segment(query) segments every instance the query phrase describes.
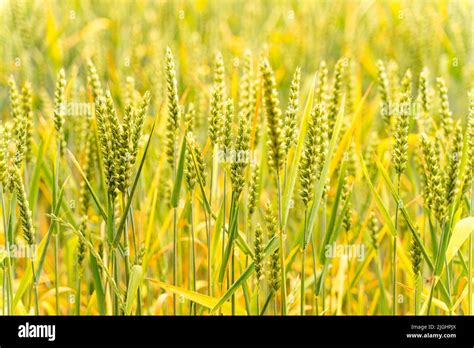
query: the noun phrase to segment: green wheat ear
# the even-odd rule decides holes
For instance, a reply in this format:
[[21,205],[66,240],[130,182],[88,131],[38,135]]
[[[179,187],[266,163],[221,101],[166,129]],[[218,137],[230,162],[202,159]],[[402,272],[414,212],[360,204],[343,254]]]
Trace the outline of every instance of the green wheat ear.
[[232,99],[229,98],[225,101],[224,106],[224,113],[221,137],[222,135],[222,144],[224,152],[227,156],[231,148],[232,144],[232,125],[234,117],[234,108]]
[[400,98],[400,111],[397,116],[396,130],[394,135],[395,139],[392,160],[397,174],[401,175],[406,169],[408,158],[408,136],[410,120],[411,98],[411,80],[412,76],[410,70],[407,70],[402,82],[402,94]]
[[186,186],[188,192],[192,192],[194,190],[197,179],[196,178],[196,172],[193,158],[192,151],[197,152],[195,151],[196,147],[194,137],[192,132],[187,132],[187,145],[190,151],[186,151],[185,164],[184,171]]
[[221,94],[223,100],[227,99],[226,98],[225,72],[224,62],[222,54],[218,51],[215,55],[214,66],[214,71],[213,82],[214,86],[216,86]]
[[466,135],[467,145],[467,166],[463,188],[463,193],[467,193],[473,184],[474,176],[474,89],[468,93],[469,99],[469,107],[467,125]]
[[137,102],[137,95],[138,93],[135,88],[135,80],[132,76],[127,76],[125,82],[125,95],[124,99],[125,101],[125,105],[130,105],[134,110],[137,106],[136,104]]
[[258,282],[263,279],[264,275],[263,265],[264,251],[264,246],[263,233],[262,228],[260,224],[258,224],[255,230],[254,247],[254,259],[256,278],[257,282]]
[[8,168],[7,165],[7,140],[5,132],[3,125],[0,125],[0,184],[5,188],[7,185]]
[[15,165],[20,166],[25,156],[26,149],[27,131],[27,124],[22,111],[21,97],[18,91],[16,83],[12,75],[8,82],[9,84],[10,100],[12,119],[13,117],[13,137],[15,145],[15,156],[14,161]]
[[193,103],[189,103],[189,104],[185,113],[184,111],[184,121],[185,127],[187,132],[194,132],[194,131],[196,127],[196,110]]
[[12,175],[14,186],[17,196],[18,205],[20,210],[20,216],[21,224],[23,231],[23,236],[25,240],[29,245],[33,245],[35,242],[35,236],[34,229],[32,221],[32,214],[29,208],[29,203],[26,194],[22,178],[19,170],[16,166],[12,166]]
[[428,79],[429,73],[428,69],[424,68],[420,74],[419,81],[419,88],[418,103],[420,108],[419,115],[419,125],[420,129],[426,133],[429,133],[431,130],[431,120],[430,116],[431,108],[431,97],[429,93]]
[[206,167],[204,158],[201,150],[194,137],[193,133],[189,132],[187,134],[187,144],[189,151],[186,152],[184,173],[185,177],[186,187],[189,192],[193,191],[197,182],[198,176],[196,170],[196,166],[194,162],[193,155],[194,154],[199,172],[200,177],[202,181],[203,186],[207,185],[206,184]]
[[222,96],[217,86],[212,86],[210,94],[211,94],[210,104],[209,129],[208,127],[209,137],[212,144],[215,145],[219,144],[221,142],[222,126],[223,122],[222,105]]
[[377,218],[375,212],[371,211],[369,216],[367,228],[370,234],[370,237],[371,243],[374,249],[377,250],[379,246],[378,243],[378,237],[380,229],[379,222]]
[[395,60],[391,59],[388,63],[387,68],[387,76],[389,88],[389,99],[393,102],[398,102],[399,92],[400,83],[399,74],[399,68],[398,64]]
[[236,157],[231,164],[231,179],[233,190],[236,196],[239,197],[244,187],[245,183],[245,169],[248,164],[248,159],[250,136],[250,129],[248,125],[248,116],[243,110],[239,115],[238,127],[237,134],[235,138],[235,145]]
[[329,137],[332,137],[332,132],[334,128],[337,114],[340,102],[341,101],[342,85],[344,74],[345,67],[347,64],[347,58],[341,58],[336,63],[334,72],[332,88],[330,94],[328,102],[328,111],[329,133]]
[[452,134],[454,122],[453,123],[452,115],[449,104],[448,95],[448,91],[445,80],[439,76],[436,80],[437,89],[440,101],[440,108],[439,113],[441,120],[441,126],[444,133],[446,139],[449,139],[450,135]]
[[110,147],[109,146],[110,155],[114,163],[113,179],[116,187],[119,191],[124,192],[125,190],[125,182],[126,170],[127,172],[126,166],[121,163],[121,152],[126,150],[121,147],[121,135],[122,131],[121,126],[119,122],[114,103],[110,90],[106,90],[105,99],[107,123],[109,127],[109,131]]
[[166,54],[165,71],[166,75],[167,93],[167,128],[166,137],[167,141],[166,145],[167,149],[167,155],[168,163],[174,168],[175,165],[176,139],[178,128],[178,123],[180,116],[178,92],[174,60],[171,50],[167,47]]
[[255,209],[259,204],[259,180],[260,174],[259,167],[256,165],[252,165],[251,170],[251,175],[250,182],[248,190],[248,210],[249,218],[250,220],[255,211]]
[[87,65],[87,82],[92,92],[94,103],[100,99],[102,97],[103,93],[100,80],[97,72],[96,68],[93,63],[92,60],[88,60]]
[[308,209],[309,203],[312,199],[313,193],[313,185],[316,178],[318,167],[318,150],[317,145],[321,129],[317,129],[321,124],[317,121],[321,116],[322,111],[320,107],[314,107],[310,115],[302,158],[299,166],[300,196],[305,207]]
[[32,157],[33,131],[34,124],[33,119],[33,94],[31,85],[27,80],[22,87],[21,98],[21,103],[23,115],[23,121],[25,125],[25,157],[26,163],[30,161]]
[[427,182],[427,193],[430,198],[428,203],[430,209],[434,212],[437,219],[440,223],[444,219],[446,212],[446,204],[443,182],[439,165],[439,157],[436,152],[432,143],[424,133],[421,138],[421,146],[424,158]]
[[76,255],[76,259],[79,272],[79,277],[82,277],[83,269],[83,263],[86,256],[87,248],[85,242],[86,235],[87,229],[87,216],[82,216],[78,231],[84,238],[79,238],[78,241]]
[[255,81],[253,65],[252,54],[249,50],[246,50],[244,54],[243,61],[242,77],[239,86],[239,110],[247,112],[251,119],[255,111],[256,95],[256,89],[257,87]]
[[460,170],[462,153],[463,141],[462,128],[458,121],[458,123],[455,128],[454,137],[448,153],[448,164],[447,169],[445,175],[445,181],[446,204],[448,205],[452,203],[461,181],[460,174]]
[[390,130],[391,124],[390,106],[389,87],[389,83],[386,70],[383,61],[379,60],[377,61],[378,79],[378,90],[380,95],[381,101],[382,118],[384,122],[385,128],[388,132]]
[[351,228],[353,223],[352,212],[352,206],[350,202],[350,194],[351,188],[348,180],[348,176],[345,176],[344,178],[341,195],[341,205],[345,205],[347,201],[347,209],[343,217],[342,222],[343,230],[346,232],[350,231]]
[[[270,273],[269,280],[271,289],[275,292],[277,292],[281,285],[281,279],[280,256],[280,250],[279,248],[271,254],[269,262],[270,264]],[[265,208],[265,212],[264,217],[265,223],[267,230],[269,240],[278,234],[278,222],[272,210],[271,202],[267,201]]]
[[116,166],[115,155],[113,151],[113,143],[109,129],[108,120],[105,98],[101,97],[96,101],[95,110],[97,129],[100,150],[103,158],[105,182],[109,193],[112,197],[116,197],[117,180],[116,171],[115,164]]
[[[416,280],[417,278],[421,276],[422,266],[422,252],[418,242],[417,242],[416,238],[412,237],[410,247],[410,258],[412,266],[413,273]],[[419,235],[418,227],[416,233]]]
[[9,89],[9,93],[11,112],[12,117],[13,121],[13,133],[16,138],[17,129],[20,123],[22,118],[20,97],[16,83],[14,77],[11,75],[8,81]]
[[282,128],[282,114],[280,109],[274,73],[267,59],[264,59],[259,67],[262,75],[263,85],[263,98],[267,122],[268,144],[268,148],[269,166],[274,168],[278,172],[283,165],[285,157]]
[[346,88],[345,89],[346,93],[345,106],[345,110],[347,110],[347,113],[351,118],[354,114],[356,105],[356,101],[358,90],[357,82],[356,77],[357,79],[356,63],[351,59],[348,64],[348,68],[345,71],[345,84]]
[[142,137],[145,120],[150,104],[151,99],[151,95],[149,91],[146,91],[141,100],[139,105],[136,110],[133,114],[132,121],[132,128],[130,131],[130,158],[128,162],[129,166],[127,173],[127,180],[129,180],[131,175],[131,171],[135,164],[137,159],[140,139]]
[[285,113],[285,119],[284,123],[285,131],[285,148],[286,156],[288,156],[288,153],[291,146],[297,143],[296,130],[296,121],[297,115],[299,111],[299,97],[300,89],[301,73],[301,69],[298,67],[295,71],[291,84],[290,88],[289,101],[287,109]]
[[327,87],[328,81],[328,69],[325,61],[323,59],[320,63],[317,75],[317,83],[315,91],[314,98],[317,103],[326,103],[327,101],[328,85]]
[[65,120],[64,116],[65,106],[66,101],[65,94],[66,81],[64,68],[59,70],[57,77],[54,98],[54,124],[59,145],[60,153],[63,154],[66,145],[65,141],[64,128],[64,124]]

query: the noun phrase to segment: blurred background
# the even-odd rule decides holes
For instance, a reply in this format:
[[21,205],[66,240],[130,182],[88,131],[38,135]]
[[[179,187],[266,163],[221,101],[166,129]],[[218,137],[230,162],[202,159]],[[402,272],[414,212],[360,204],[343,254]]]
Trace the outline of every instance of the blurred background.
[[[303,73],[312,74],[324,58],[331,67],[340,56],[352,58],[364,85],[376,76],[376,59],[398,61],[401,74],[409,66],[416,77],[425,65],[433,76],[442,76],[447,80],[450,93],[461,95],[451,104],[455,113],[460,111],[467,98],[465,91],[472,86],[474,74],[473,61],[473,1],[374,1],[370,0],[300,1],[133,1],[129,0],[97,1],[88,0],[68,1],[1,0],[0,69],[0,112],[5,113],[7,109],[7,80],[12,73],[19,80],[29,79],[36,90],[41,89],[44,97],[51,92],[56,72],[64,66],[68,75],[78,76],[77,89],[84,85],[85,74],[79,72],[84,69],[84,59],[92,58],[102,78],[109,83],[112,90],[129,75],[135,76],[138,90],[151,87],[151,92],[158,100],[163,98],[163,59],[166,46],[171,47],[176,56],[179,84],[191,91],[201,88],[211,79],[211,62],[217,48],[223,53],[227,72],[236,71],[245,50],[250,49],[255,55],[268,54],[276,70],[278,83],[283,88],[287,88],[296,65],[301,66]],[[237,80],[229,82],[233,91],[237,91]],[[235,74],[226,74],[231,80]]]

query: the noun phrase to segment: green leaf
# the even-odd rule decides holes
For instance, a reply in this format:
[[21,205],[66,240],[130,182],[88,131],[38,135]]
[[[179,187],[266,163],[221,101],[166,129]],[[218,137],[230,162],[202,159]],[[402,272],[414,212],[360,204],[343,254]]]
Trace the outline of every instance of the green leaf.
[[106,314],[106,301],[104,289],[101,276],[100,269],[96,257],[92,254],[90,254],[89,263],[90,261],[92,275],[93,277],[94,287],[96,292],[97,302],[101,316]]
[[[239,277],[229,288],[223,295],[219,300],[217,304],[212,308],[211,313],[213,313],[219,309],[228,299],[230,299],[234,292],[252,275],[255,269],[255,265],[253,260],[245,270]],[[264,253],[264,257],[268,256],[272,253],[278,248],[279,244],[278,245],[279,240],[278,236],[274,236],[268,243],[265,248]]]
[[[346,168],[346,161],[343,161],[339,177],[338,184],[334,201],[329,225],[327,231],[324,236],[324,238],[321,249],[321,253],[319,258],[322,265],[324,263],[326,258],[324,253],[325,247],[331,243],[333,239],[334,231],[336,230],[335,226],[337,226],[336,221],[338,217],[344,216],[345,212],[346,211],[342,211],[338,214],[339,203],[342,191],[344,184],[344,180]],[[350,199],[349,198],[343,203],[348,203]]]
[[131,190],[128,195],[128,199],[125,207],[119,224],[117,229],[115,238],[113,242],[113,247],[116,248],[119,242],[124,229],[127,218],[131,205],[134,193],[136,189],[141,172],[143,168],[146,156],[153,136],[157,118],[158,112],[153,122],[151,130],[142,156],[140,162]]
[[362,171],[366,180],[368,186],[371,192],[377,206],[384,219],[384,223],[388,226],[389,230],[394,238],[397,234],[396,230],[391,217],[385,206],[382,201],[370,178],[365,162],[361,153],[358,153],[358,155],[361,166]]
[[41,169],[43,165],[43,160],[45,151],[45,147],[44,140],[42,140],[39,146],[37,159],[35,164],[32,177],[30,183],[28,192],[30,193],[28,198],[31,211],[34,212],[36,211],[37,198],[40,191],[39,188]]
[[195,172],[197,176],[198,181],[202,195],[203,201],[203,205],[206,210],[206,212],[211,215],[210,216],[215,218],[216,217],[212,214],[212,210],[208,199],[205,190],[203,179],[201,175],[201,170],[199,167],[196,156],[192,147],[190,147],[189,150],[192,156],[193,162],[195,168]]
[[314,91],[316,83],[316,76],[315,76],[308,95],[305,106],[304,110],[297,144],[291,166],[291,170],[288,179],[287,184],[284,190],[283,197],[283,227],[285,228],[288,219],[291,200],[293,196],[293,192],[297,176],[298,176],[298,166],[301,156],[305,138],[309,116],[311,113],[313,103]]
[[[41,274],[43,265],[49,245],[54,229],[54,225],[52,222],[49,226],[46,238],[44,250],[42,251],[40,259],[36,268],[36,275],[37,279],[40,279]],[[57,198],[58,203],[56,207],[55,206],[54,214],[57,215],[61,206],[66,182],[64,182],[59,192],[58,199]]]
[[99,200],[97,195],[91,185],[80,165],[73,154],[68,148],[67,152],[76,168],[79,172],[87,187],[92,197],[98,208],[100,213],[104,219],[105,220],[107,219],[107,215]]
[[238,201],[233,193],[232,196],[230,214],[230,218],[228,234],[229,235],[222,260],[221,261],[221,266],[219,271],[219,275],[218,279],[219,283],[223,282],[225,274],[230,257],[232,249],[234,242],[236,232],[238,229],[237,225],[238,217],[238,212],[239,208]]
[[317,216],[319,208],[322,198],[323,191],[326,184],[326,180],[329,170],[331,159],[335,150],[339,137],[339,133],[341,128],[344,115],[345,95],[344,95],[341,102],[341,106],[339,112],[337,116],[335,125],[329,147],[327,155],[325,159],[324,165],[321,171],[319,180],[316,181],[316,185],[314,189],[313,200],[308,220],[308,230],[309,232],[306,237],[308,242],[311,238],[312,232]]
[[[433,269],[434,265],[426,250],[422,241],[415,227],[415,225],[412,221],[406,209],[403,204],[399,204],[399,208],[413,236],[417,242],[420,247],[426,261],[431,269]],[[393,197],[396,202],[400,202],[401,200],[394,185],[390,179],[388,174],[384,167],[376,155],[375,157],[375,161],[379,170]],[[393,231],[392,231],[396,236],[396,231],[394,226],[392,223]],[[367,170],[365,167],[365,171],[367,174]],[[361,160],[363,158],[360,156]],[[365,166],[365,164],[362,165]]]
[[[434,271],[435,274],[439,274],[441,270],[440,271],[440,266],[444,265],[444,262],[439,261],[443,259],[437,257],[436,263],[438,264],[433,263],[427,252],[421,239],[406,209],[402,203],[399,208],[411,233],[413,237],[416,241],[420,248],[425,260],[427,263],[431,271]],[[375,155],[375,159],[378,169],[390,190],[395,201],[398,202],[401,200],[387,172],[382,164],[379,159]],[[444,282],[439,278],[435,277],[434,281],[437,285],[438,281],[441,287],[442,295],[445,302],[451,305],[451,300],[446,286]],[[366,178],[368,178],[367,170],[364,163],[361,155],[359,154],[363,168],[365,171]],[[446,229],[448,228],[444,228],[442,237],[444,237]],[[396,236],[396,232],[394,229],[395,234]]]

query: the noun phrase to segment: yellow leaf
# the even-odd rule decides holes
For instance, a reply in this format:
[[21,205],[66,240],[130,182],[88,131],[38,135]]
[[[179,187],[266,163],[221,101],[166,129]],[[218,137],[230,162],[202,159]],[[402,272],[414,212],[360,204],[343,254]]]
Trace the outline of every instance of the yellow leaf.
[[455,226],[450,240],[447,249],[446,258],[449,263],[456,254],[462,245],[469,236],[474,230],[474,217],[467,217],[457,222]]
[[131,275],[129,281],[125,309],[125,314],[129,316],[132,310],[132,306],[134,302],[137,297],[137,291],[142,283],[143,277],[143,271],[142,266],[138,265],[134,265],[132,268]]
[[[203,294],[192,291],[163,282],[155,279],[147,278],[146,279],[158,285],[163,289],[167,291],[175,294],[181,296],[186,299],[192,301],[205,307],[211,309],[215,307],[220,299]],[[221,308],[223,314],[232,314],[231,303],[224,303]],[[235,313],[237,315],[247,315],[246,311],[237,305],[236,304]]]

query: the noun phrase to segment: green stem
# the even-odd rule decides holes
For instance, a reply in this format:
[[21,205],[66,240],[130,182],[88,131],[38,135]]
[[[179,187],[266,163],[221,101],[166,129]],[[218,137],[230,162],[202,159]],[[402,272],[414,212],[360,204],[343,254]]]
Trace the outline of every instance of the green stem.
[[375,255],[374,257],[376,265],[376,273],[379,285],[380,293],[381,291],[382,302],[381,306],[383,315],[386,314],[386,310],[388,307],[387,299],[386,297],[383,279],[382,274],[382,268],[380,259],[380,255],[378,249],[375,250]]
[[316,238],[314,232],[311,237],[311,242],[312,258],[313,278],[313,292],[312,296],[313,300],[313,303],[316,308],[316,315],[320,314],[319,313],[318,308],[318,297],[316,296],[317,292],[317,275],[316,262],[317,264],[316,257],[316,251],[314,238]]
[[[108,239],[111,244],[114,239],[116,234],[115,221],[115,197],[109,194],[108,195],[108,206],[107,227]],[[116,252],[115,248],[111,247],[111,251],[110,253],[112,265],[113,275],[114,280],[117,285],[119,284],[118,280],[119,276],[118,267],[118,256]],[[113,299],[114,307],[114,315],[118,315],[119,311],[119,300],[117,295],[111,287],[111,294]]]
[[[175,206],[173,209],[173,286],[177,286],[177,278],[178,256],[178,249],[177,242],[178,244],[177,227],[177,209]],[[173,146],[173,179],[176,180],[177,172],[176,163],[177,165],[176,152],[176,141],[174,141]],[[177,298],[175,292],[173,295],[173,312],[175,316],[177,313]]]
[[305,304],[305,261],[306,247],[305,242],[306,238],[307,220],[307,209],[305,209],[304,216],[304,223],[303,236],[301,244],[302,259],[301,262],[301,283],[300,288],[301,286],[300,292],[301,290],[300,299],[300,315],[304,316],[305,312],[305,308],[304,310]]
[[260,282],[261,281],[257,280],[256,291],[256,315],[259,315],[260,311],[260,298],[259,294],[260,286]]
[[30,245],[30,254],[32,271],[33,281],[33,287],[35,298],[35,314],[38,315],[39,315],[39,302],[38,285],[38,281],[35,270],[34,261],[34,257],[33,251],[34,253],[33,247],[34,246]]
[[415,304],[414,314],[419,316],[421,302],[422,284],[422,278],[421,274],[417,274],[416,276],[415,274],[415,292],[414,296]]
[[278,212],[280,235],[279,241],[280,243],[280,254],[281,274],[282,278],[281,291],[281,315],[286,315],[287,310],[286,303],[286,278],[285,261],[284,242],[284,238],[285,234],[283,229],[282,220],[282,192],[280,178],[280,173],[278,169],[276,173],[277,177],[278,199]]
[[[58,222],[54,222],[55,226],[54,257],[54,263],[55,285],[55,302],[56,314],[59,315],[59,269],[59,255],[58,257],[59,240],[60,226]],[[57,191],[59,187],[59,181],[61,148],[61,143],[58,139],[57,145],[56,160],[54,180],[53,193],[53,212],[57,211],[56,210],[57,200]]]
[[[272,290],[270,290],[270,293],[269,293],[265,302],[260,313],[260,314],[262,317],[265,313],[270,303],[274,296],[274,291]],[[274,306],[276,306],[276,300],[274,303]]]
[[[191,192],[190,213],[190,223],[191,245],[192,243],[191,251],[191,255],[192,261],[191,259],[192,277],[192,289],[195,293],[196,289],[196,266],[195,245],[194,229],[193,214],[193,195]],[[196,305],[192,301],[191,306],[191,311],[195,316],[196,314]]]
[[[129,214],[130,223],[131,227],[132,234],[132,238],[134,250],[134,264],[138,264],[139,260],[138,259],[139,255],[138,248],[138,244],[137,235],[135,231],[135,226],[133,216],[133,207],[130,207]],[[141,289],[142,288],[138,287],[137,292],[137,306],[136,311],[137,315],[141,315],[141,306],[142,308],[141,301],[142,301],[141,296]],[[129,192],[127,192],[127,199],[131,199]]]
[[11,315],[11,307],[13,290],[12,289],[13,279],[13,275],[10,258],[10,245],[8,233],[9,228],[8,223],[6,207],[4,194],[3,189],[3,185],[0,185],[0,191],[2,206],[2,213],[4,228],[4,232],[5,246],[7,253],[5,260],[6,266],[6,277],[7,287],[4,282],[3,286],[6,290],[7,308],[7,313]]
[[472,259],[473,247],[473,243],[472,232],[469,237],[469,242],[468,271],[468,311],[469,315],[473,315],[472,298],[472,284],[473,274]]
[[[177,261],[178,257],[177,252],[178,254],[177,241],[177,208],[173,208],[173,285],[177,287],[177,266],[178,268]],[[176,294],[173,294],[173,312],[175,316],[177,313],[177,301]]]
[[80,273],[82,270],[81,271],[81,266],[78,266],[77,282],[76,287],[76,315],[78,316],[80,315],[81,301],[81,277]]
[[445,223],[446,223],[444,218],[440,223],[441,232],[441,236],[436,257],[433,271],[432,282],[430,290],[428,302],[427,315],[430,315],[430,311],[433,297],[436,284],[437,284],[441,270],[440,264],[442,256],[441,253],[445,252],[444,245],[447,244],[446,239]]
[[[474,313],[473,305],[472,300],[472,295],[473,295],[472,291],[473,273],[473,269],[472,265],[473,261],[472,259],[473,251],[474,245],[473,247],[474,239],[471,232],[469,236],[469,254],[468,259],[469,265],[468,270],[469,268],[468,274],[469,272],[468,285],[468,311],[469,315],[473,315]],[[474,208],[474,180],[472,184],[471,182],[471,193],[470,212],[470,216],[473,216]]]
[[[221,260],[224,260],[225,250],[225,231],[226,211],[226,181],[227,183],[226,176],[226,172],[224,169],[224,176],[223,197],[223,219],[224,223],[222,225],[222,229],[221,233],[222,237],[222,245],[221,256]],[[230,211],[232,215],[232,211],[233,199],[231,202],[231,207]],[[229,216],[229,228],[230,226],[231,216],[230,218]]]
[[[208,265],[207,264],[208,296],[212,296],[213,291],[212,290],[212,286],[211,282],[212,278],[211,253],[211,232],[210,234],[212,219],[212,199],[213,195],[214,173],[214,166],[215,146],[213,146],[212,151],[212,161],[210,177],[209,205],[209,213],[207,217],[206,209],[204,209],[206,216],[208,219],[206,226],[207,230],[207,249],[208,257],[207,261]],[[216,167],[216,174],[218,174],[218,167]],[[204,196],[204,190],[203,193]]]
[[[235,278],[235,263],[234,250],[234,246],[232,246],[231,263],[231,284],[234,284]],[[234,317],[235,313],[236,307],[236,302],[235,295],[233,295],[231,299],[231,306],[232,314]]]
[[[393,239],[392,264],[393,272],[392,277],[393,275],[392,301],[392,305],[393,315],[397,315],[397,288],[396,290],[397,284],[397,241],[398,235],[396,235]],[[395,222],[394,227],[398,234],[398,219],[399,209],[400,203],[398,200],[396,203]],[[397,176],[397,193],[400,197],[400,173]]]
[[[128,287],[130,274],[130,258],[129,253],[130,255],[128,232],[127,224],[128,216],[125,221],[124,228],[123,237],[124,235],[124,253],[125,271],[125,275],[126,279],[125,283],[126,288],[126,292],[128,291]],[[122,196],[122,202],[124,209],[125,207],[125,193],[123,193]]]
[[[58,272],[59,262],[58,250],[59,240],[59,235],[57,230],[56,229],[54,244],[54,265],[55,287],[55,301],[56,315],[59,315],[60,311],[59,306],[59,274],[58,276],[59,270]],[[59,229],[59,227],[55,221],[56,227],[58,229]]]
[[211,251],[210,244],[211,246],[210,229],[210,215],[209,218],[206,209],[204,208],[205,219],[206,223],[206,234],[207,254],[207,271],[208,269],[207,276],[207,283],[208,283],[207,287],[207,291],[209,296],[212,296],[211,274],[211,254],[210,249]]

